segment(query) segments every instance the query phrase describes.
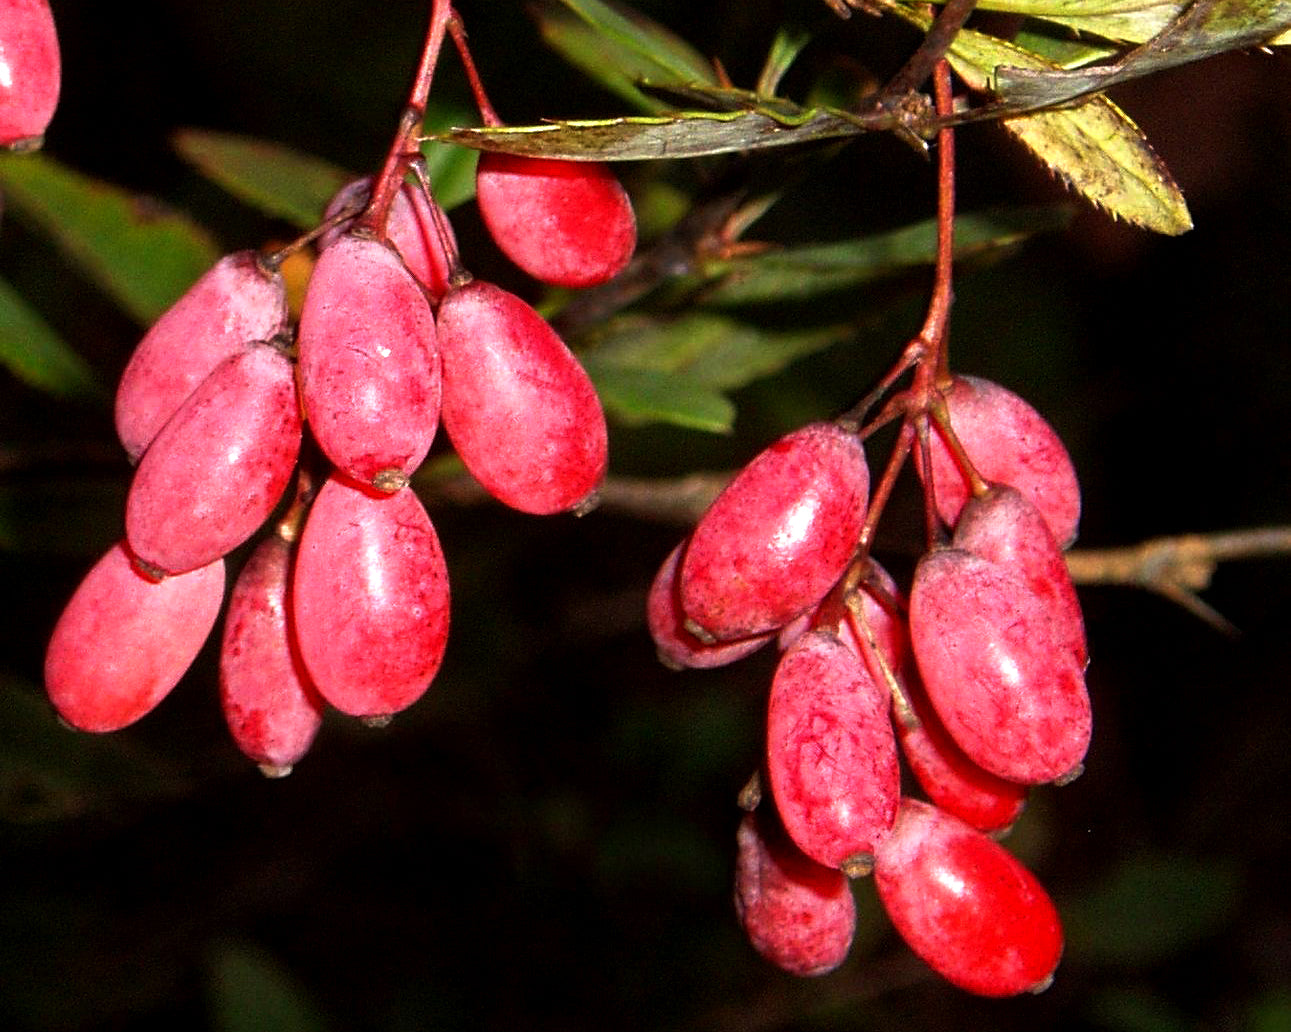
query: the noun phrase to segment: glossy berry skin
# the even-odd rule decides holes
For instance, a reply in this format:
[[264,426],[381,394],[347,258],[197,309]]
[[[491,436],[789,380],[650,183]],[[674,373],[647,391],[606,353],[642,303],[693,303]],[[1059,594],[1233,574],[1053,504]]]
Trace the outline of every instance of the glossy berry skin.
[[248,341],[270,339],[285,327],[288,315],[285,288],[281,275],[262,267],[253,251],[241,251],[222,258],[154,323],[134,351],[119,382],[114,409],[118,434],[132,462],[137,462],[156,434],[221,361],[241,350]]
[[1012,568],[955,548],[942,548],[924,555],[916,568],[910,600],[911,644],[929,698],[953,739],[974,763],[1006,780],[1029,784],[1058,780],[1079,770],[1091,735],[1091,712],[1082,669],[1055,633],[1048,602],[1031,591],[1024,579]]
[[126,502],[126,535],[134,555],[155,569],[172,575],[204,566],[242,544],[260,527],[278,502],[288,482],[300,450],[302,428],[292,363],[268,343],[252,342],[217,367],[164,426],[137,467]]
[[610,280],[627,265],[636,244],[635,216],[627,193],[606,165],[596,162],[579,162],[483,153],[477,167],[477,203],[486,227],[502,251],[525,272],[550,285],[579,288]]
[[258,764],[267,776],[282,777],[307,753],[321,725],[325,704],[310,681],[295,645],[290,618],[288,592],[292,546],[275,534],[264,539],[251,554],[234,584],[225,618],[219,664],[220,703],[231,734],[240,751]]
[[449,628],[449,587],[445,562],[435,530],[417,496],[408,487],[388,496],[355,486],[334,474],[322,487],[311,508],[300,539],[291,595],[296,638],[302,660],[319,693],[340,711],[357,717],[383,718],[407,708],[425,692],[442,662]]
[[696,638],[685,627],[677,587],[676,573],[687,542],[683,541],[669,555],[661,566],[651,586],[647,599],[647,623],[661,662],[673,669],[696,668],[710,668],[727,665],[758,650],[771,640],[771,632],[746,639],[708,645]]
[[858,438],[830,423],[814,423],[788,434],[757,455],[726,487],[697,524],[682,564],[679,592],[690,630],[700,638],[726,641],[774,631],[818,604],[843,573],[855,552],[864,520],[868,494],[868,468]]
[[0,0],[0,146],[23,151],[39,147],[57,106],[61,82],[61,58],[54,20],[47,0]]
[[[431,303],[437,303],[447,291],[453,259],[457,252],[455,235],[444,211],[420,189],[407,182],[394,194],[386,225],[386,235],[410,271],[426,291]],[[324,214],[325,221],[347,207],[361,210],[370,198],[372,179],[368,177],[350,182],[333,197]],[[354,220],[349,220],[319,237],[318,247],[321,252],[346,233]]]
[[[1043,514],[1059,547],[1066,548],[1075,540],[1081,508],[1079,484],[1068,453],[1052,427],[1022,398],[998,384],[978,377],[956,376],[945,397],[951,425],[975,468],[987,482],[1009,484],[1033,502]],[[947,524],[954,527],[969,493],[968,485],[936,425],[929,439],[938,512]],[[924,474],[916,448],[917,469]]]
[[1063,555],[1056,543],[1042,514],[1022,493],[1006,485],[993,485],[985,495],[970,499],[963,508],[953,539],[954,546],[982,557],[1012,567],[1022,575],[1031,589],[1047,603],[1057,639],[1083,669],[1088,657],[1080,604]]
[[330,460],[348,477],[367,485],[393,474],[393,487],[400,487],[426,457],[438,426],[441,397],[441,374],[433,315],[425,293],[392,247],[373,238],[349,234],[332,243],[319,257],[308,285],[297,334],[301,396],[313,436]]
[[1002,997],[1047,989],[1062,954],[1063,937],[1058,915],[1047,893],[1032,874],[995,841],[956,818],[920,801],[905,799],[892,832],[876,852],[875,883],[882,904],[900,935],[925,962],[954,985],[981,996]]
[[855,903],[848,880],[840,871],[819,865],[802,854],[787,837],[773,817],[763,812],[745,814],[738,829],[734,898],[737,916],[751,944],[766,960],[797,976],[818,976],[834,970],[845,960],[854,936],[856,920]]
[[552,328],[524,300],[490,283],[477,280],[448,292],[437,312],[444,381],[443,424],[458,454],[476,480],[494,497],[520,511],[540,516],[588,506],[606,471],[608,440],[605,419],[598,396],[584,369]]
[[951,738],[929,701],[916,672],[908,668],[903,683],[918,724],[910,725],[899,715],[894,715],[894,726],[901,749],[916,780],[931,801],[944,811],[985,832],[1000,832],[1012,826],[1024,809],[1028,795],[1027,786],[1008,781],[990,773],[971,761]]
[[185,575],[154,581],[139,572],[123,542],[110,549],[87,574],[60,615],[47,648],[44,671],[47,694],[62,718],[73,727],[90,732],[111,732],[134,723],[157,706],[176,685],[192,663],[212,629],[223,601],[224,567],[222,559]]
[[854,876],[866,874],[876,845],[888,834],[896,813],[900,787],[900,773],[889,713],[889,697],[854,652],[828,631],[813,630],[800,637],[783,655],[773,678],[768,709],[766,769],[777,810],[793,843],[816,862]]

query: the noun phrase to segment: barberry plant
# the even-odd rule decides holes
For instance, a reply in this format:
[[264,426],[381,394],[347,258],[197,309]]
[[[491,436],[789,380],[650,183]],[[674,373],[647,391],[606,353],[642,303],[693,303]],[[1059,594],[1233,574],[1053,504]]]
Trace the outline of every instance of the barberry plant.
[[[1023,394],[951,360],[956,263],[1060,223],[1054,209],[959,213],[956,140],[978,121],[1000,124],[1084,200],[1149,232],[1181,234],[1192,222],[1178,185],[1106,88],[1222,50],[1291,42],[1291,9],[1161,4],[1147,12],[1014,0],[824,2],[813,33],[824,39],[857,9],[919,34],[886,78],[795,80],[813,34],[787,20],[749,87],[629,5],[605,0],[550,0],[533,11],[549,42],[634,106],[622,116],[507,125],[492,107],[467,36],[474,10],[434,0],[411,88],[385,153],[358,175],[262,142],[191,130],[178,145],[208,176],[300,230],[295,239],[251,242],[205,262],[164,304],[133,302],[149,319],[115,389],[115,428],[132,470],[119,538],[89,571],[55,623],[45,651],[45,691],[63,723],[93,733],[125,729],[163,704],[212,636],[218,655],[218,699],[234,745],[272,778],[306,759],[329,710],[380,728],[419,702],[450,657],[452,539],[441,540],[428,503],[460,484],[527,517],[587,516],[614,493],[613,431],[654,423],[695,430],[731,430],[737,392],[805,356],[848,345],[856,325],[761,329],[756,313],[772,301],[818,303],[919,266],[933,272],[920,327],[888,336],[879,369],[845,385],[847,402],[766,437],[691,520],[642,601],[640,625],[679,679],[771,652],[758,761],[742,793],[732,862],[736,919],[759,955],[796,976],[823,976],[845,962],[858,926],[853,881],[873,875],[876,900],[913,953],[950,984],[988,998],[1042,991],[1054,983],[1065,944],[1058,910],[1037,878],[997,840],[1019,822],[1031,792],[1051,793],[1080,777],[1098,724],[1086,680],[1091,652],[1067,559],[1083,512],[1077,470],[1058,433]],[[776,247],[752,236],[802,171],[822,167],[839,143],[880,134],[935,160],[924,223],[833,247]],[[1,142],[18,152],[38,149],[58,96],[58,54],[46,5],[0,4],[0,45],[21,55],[0,99]],[[86,198],[96,189],[50,159],[21,152],[6,159],[0,178],[19,206],[43,213],[55,192]],[[441,65],[454,56],[481,125],[441,125]],[[74,391],[90,376],[73,351],[49,336],[37,375]],[[683,207],[662,172],[619,177],[617,163],[701,167]],[[968,23],[976,8],[1024,17],[1024,29],[1005,38],[994,21]],[[919,499],[916,527],[891,517],[901,490]],[[474,175],[454,177],[455,164],[478,153]],[[458,217],[472,199],[479,226]],[[662,489],[639,506],[657,512]]]

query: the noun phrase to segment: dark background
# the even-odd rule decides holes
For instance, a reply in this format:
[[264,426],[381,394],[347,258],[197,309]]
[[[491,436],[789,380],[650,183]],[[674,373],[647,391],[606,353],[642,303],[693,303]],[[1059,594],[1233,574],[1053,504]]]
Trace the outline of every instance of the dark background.
[[[121,524],[70,529],[55,505],[48,513],[49,540],[6,540],[0,620],[0,1027],[11,1029],[949,1029],[1270,1030],[1291,1028],[1288,777],[1287,559],[1265,558],[1223,565],[1204,597],[1244,632],[1232,640],[1157,596],[1119,587],[1085,589],[1096,733],[1084,776],[1066,789],[1039,789],[1009,843],[1051,890],[1068,926],[1068,951],[1048,994],[1014,1001],[978,1001],[939,982],[893,936],[867,882],[855,886],[862,920],[849,962],[826,978],[800,982],[766,965],[743,941],[729,902],[737,791],[758,762],[764,694],[774,657],[760,655],[726,670],[673,675],[656,664],[641,614],[649,578],[684,529],[604,511],[577,522],[431,500],[454,586],[454,630],[444,668],[426,698],[382,731],[330,716],[312,752],[284,782],[267,782],[229,743],[217,704],[211,648],[166,703],[133,729],[99,739],[58,728],[39,689],[44,642],[64,600]],[[1049,417],[1070,446],[1086,492],[1081,546],[1127,544],[1155,535],[1291,522],[1289,438],[1291,58],[1253,53],[1225,57],[1126,86],[1116,98],[1145,130],[1188,194],[1197,229],[1178,239],[1153,238],[1083,208],[1070,229],[959,278],[954,365],[1013,386]],[[66,80],[46,151],[74,167],[190,211],[231,251],[287,234],[204,182],[169,150],[169,134],[185,124],[265,136],[362,172],[380,162],[423,38],[424,2],[94,3],[57,2]],[[833,414],[864,393],[917,323],[917,301],[892,324],[888,350],[834,349],[740,393],[737,433],[721,440],[676,430],[612,429],[612,472],[661,474],[733,467],[792,425]],[[868,136],[842,151],[754,228],[756,238],[791,242],[880,229],[931,214],[931,168],[896,140]],[[129,480],[106,411],[49,400],[5,377],[0,383],[0,473],[10,520],[58,479],[94,482],[115,505]],[[541,47],[520,3],[466,1],[461,6],[496,107],[510,121],[623,110]],[[0,273],[14,281],[111,384],[141,332],[43,243],[6,218],[0,230]],[[640,3],[750,85],[781,6],[730,1]],[[1062,188],[993,126],[961,132],[962,206],[1058,199]],[[882,74],[915,42],[906,31],[857,15],[803,57],[852,48]],[[920,536],[906,503],[884,524],[880,553],[907,572]],[[465,251],[495,262],[469,208],[453,216]],[[456,62],[448,58],[438,90],[461,91]]]

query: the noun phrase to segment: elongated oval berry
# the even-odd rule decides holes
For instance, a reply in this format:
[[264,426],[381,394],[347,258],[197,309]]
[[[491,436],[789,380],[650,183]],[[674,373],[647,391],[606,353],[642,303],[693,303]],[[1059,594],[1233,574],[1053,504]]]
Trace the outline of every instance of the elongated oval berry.
[[[1033,502],[1043,514],[1058,545],[1065,548],[1075,540],[1081,507],[1079,484],[1068,453],[1052,427],[1022,398],[998,384],[978,377],[956,376],[945,397],[950,423],[971,462],[986,482],[1010,484]],[[930,437],[933,482],[938,512],[947,524],[954,527],[969,493],[968,484],[936,426]],[[922,477],[925,473],[916,448],[916,466]]]
[[601,403],[586,372],[553,329],[524,300],[490,283],[476,280],[448,292],[437,312],[444,381],[443,424],[460,458],[477,481],[493,496],[520,511],[541,515],[585,507],[598,488],[607,466],[607,430]]
[[302,660],[319,693],[336,708],[353,716],[381,718],[405,709],[423,695],[442,662],[449,628],[449,587],[445,562],[435,530],[417,496],[406,487],[387,497],[355,486],[333,474],[320,491],[308,515],[299,545],[291,597],[296,638]]
[[996,484],[982,497],[969,499],[962,510],[952,542],[955,547],[1017,569],[1034,592],[1047,602],[1057,638],[1082,667],[1088,659],[1081,607],[1064,558],[1042,514],[1022,493],[1007,485]]
[[288,317],[285,287],[280,273],[263,267],[254,251],[242,251],[223,257],[154,323],[135,349],[120,379],[114,409],[118,435],[132,461],[137,462],[156,434],[221,361],[240,350],[250,340],[269,340],[284,328]]
[[700,637],[723,642],[775,630],[819,603],[847,567],[857,547],[866,512],[869,470],[858,438],[831,423],[814,423],[788,434],[759,454],[731,481],[698,522],[685,555],[680,576],[680,592],[690,631]]
[[290,619],[288,591],[292,547],[275,533],[261,542],[251,554],[234,584],[225,618],[219,664],[220,701],[227,724],[237,747],[271,777],[284,776],[307,753],[321,725],[324,703],[310,681],[296,648]]
[[905,799],[891,834],[876,851],[875,882],[881,903],[905,942],[931,967],[954,985],[981,996],[999,997],[1041,991],[1049,986],[1062,953],[1063,937],[1058,914],[1045,890],[1034,876],[995,841],[956,818],[920,801]]
[[1029,784],[1053,781],[1078,772],[1091,736],[1091,711],[1082,668],[1056,636],[1048,602],[1035,594],[1016,570],[961,550],[945,548],[925,554],[916,568],[910,600],[911,645],[927,693],[948,732],[974,763],[1006,780]]
[[[432,303],[437,303],[448,290],[448,282],[452,269],[452,255],[456,255],[456,239],[446,214],[425,192],[409,183],[404,183],[394,196],[387,219],[386,234],[410,271],[425,289]],[[325,220],[348,208],[360,212],[370,198],[372,176],[351,181],[332,198],[324,214]],[[318,247],[321,252],[346,233],[354,220],[348,220],[319,238]]]
[[61,57],[53,15],[47,0],[3,0],[0,4],[0,146],[16,150],[31,150],[39,147],[57,106],[61,83]]
[[750,638],[708,645],[696,638],[685,627],[677,587],[676,575],[679,562],[687,543],[683,541],[669,555],[659,569],[647,596],[647,622],[661,661],[672,669],[695,668],[711,668],[726,665],[754,652],[771,640],[771,632]]
[[767,770],[776,807],[789,835],[801,851],[817,862],[856,877],[869,873],[875,846],[887,835],[895,818],[900,790],[900,775],[886,689],[878,685],[858,656],[830,632],[815,630],[802,635],[783,655],[773,679],[768,710],[767,739]]
[[83,731],[110,732],[130,725],[155,708],[176,685],[192,663],[212,629],[223,600],[224,566],[222,559],[186,574],[155,582],[138,572],[123,542],[110,549],[87,574],[60,615],[47,648],[44,673],[48,696],[65,722]]
[[903,686],[917,723],[910,723],[899,714],[894,720],[897,738],[916,781],[935,805],[980,830],[987,832],[999,832],[1012,826],[1025,807],[1029,790],[1026,786],[997,777],[971,761],[951,738],[930,702],[916,672],[906,668]]
[[735,880],[735,905],[739,921],[752,945],[762,956],[787,972],[801,976],[822,975],[837,968],[844,961],[852,943],[856,921],[855,903],[848,880],[841,872],[813,862],[795,847],[772,816],[756,812],[745,814],[738,829]]
[[221,363],[185,402],[158,435],[137,467],[126,502],[126,533],[132,552],[146,564],[169,575],[206,565],[244,543],[269,516],[288,483],[300,449],[302,429],[292,363],[274,346],[254,341]]
[[523,270],[543,282],[564,287],[585,287],[608,281],[624,268],[632,256],[636,241],[635,215],[626,192],[606,164],[526,157],[496,153],[483,153],[477,167],[477,203],[486,227],[502,251]]
[[350,478],[386,490],[401,487],[425,458],[438,426],[441,397],[441,374],[433,316],[426,295],[393,248],[373,238],[347,234],[321,253],[307,288],[298,330],[299,374],[303,404],[315,439],[331,461]]

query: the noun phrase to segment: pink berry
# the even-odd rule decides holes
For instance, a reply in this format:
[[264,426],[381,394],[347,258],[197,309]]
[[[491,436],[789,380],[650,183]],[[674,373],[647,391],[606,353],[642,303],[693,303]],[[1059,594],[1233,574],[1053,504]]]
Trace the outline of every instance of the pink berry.
[[1016,569],[1034,592],[1047,602],[1057,638],[1083,668],[1087,660],[1087,650],[1080,604],[1064,558],[1042,514],[1020,491],[1003,484],[995,485],[982,497],[969,499],[962,510],[953,540],[953,546]]
[[912,726],[899,718],[894,721],[898,741],[919,786],[938,807],[984,832],[998,832],[1008,828],[1017,820],[1025,806],[1028,794],[1026,786],[997,777],[971,761],[955,743],[937,715],[915,673],[907,669],[903,684],[918,723]]
[[765,958],[787,972],[801,976],[817,976],[833,971],[844,961],[852,943],[856,921],[855,903],[848,880],[840,871],[819,865],[802,854],[785,835],[773,818],[764,813],[746,813],[738,829],[735,883],[735,906],[740,923],[754,948]]
[[302,430],[292,363],[274,346],[253,341],[218,365],[161,430],[137,467],[126,502],[126,534],[133,552],[144,564],[170,575],[204,566],[246,541],[272,512],[288,483],[300,449]]
[[916,568],[910,601],[911,644],[927,693],[950,735],[974,763],[1006,780],[1032,785],[1067,777],[1078,771],[1090,738],[1091,712],[1082,669],[1056,634],[1050,604],[1032,591],[1017,570],[958,549],[944,548],[926,554]]
[[680,593],[689,631],[706,640],[729,641],[775,630],[817,605],[844,572],[857,547],[865,516],[868,492],[868,468],[858,438],[830,423],[814,423],[788,434],[759,454],[731,481],[699,521],[685,555],[680,576]]
[[437,311],[444,380],[443,415],[445,428],[460,458],[478,482],[496,498],[518,510],[533,514],[547,514],[586,507],[602,481],[607,465],[607,429],[599,399],[585,371],[553,329],[522,299],[492,284],[476,280],[449,292]]
[[[1079,485],[1069,455],[1056,433],[1034,408],[1017,395],[986,379],[958,375],[945,396],[952,428],[976,470],[987,482],[1008,484],[1021,492],[1041,510],[1059,547],[1067,547],[1075,540],[1081,505]],[[933,481],[939,514],[948,525],[954,526],[969,495],[968,484],[936,426],[930,437]],[[924,475],[921,462],[916,467]]]
[[586,287],[610,280],[628,264],[636,243],[635,217],[628,194],[604,163],[579,162],[484,153],[477,166],[477,204],[486,226],[502,251],[525,272],[548,284],[569,287]]
[[181,679],[207,639],[223,601],[224,565],[222,560],[185,574],[155,582],[139,572],[124,544],[119,542],[100,559],[80,584],[60,616],[45,654],[45,683],[49,697],[64,721],[83,731],[112,732],[135,722],[156,707]]
[[296,640],[306,669],[321,695],[336,708],[355,717],[384,718],[408,707],[423,695],[441,665],[449,628],[449,587],[445,562],[435,530],[417,496],[406,487],[388,496],[364,489],[334,475],[323,485],[308,515],[300,541],[291,592]]
[[687,543],[683,541],[668,555],[658,572],[647,597],[647,622],[662,662],[673,669],[718,667],[731,663],[759,649],[772,638],[770,633],[730,642],[706,645],[685,629],[677,587],[676,574],[680,559]]
[[346,234],[321,253],[308,285],[298,330],[299,372],[302,400],[314,438],[331,461],[352,480],[396,491],[427,456],[438,425],[441,396],[441,375],[433,316],[424,292],[392,247],[373,238]]
[[[437,303],[447,291],[456,248],[456,240],[446,214],[424,191],[405,182],[394,195],[386,227],[387,238],[399,253],[409,270],[425,289],[432,303]],[[335,195],[325,211],[324,219],[332,217],[347,206],[361,208],[369,200],[372,180],[368,177],[350,182]],[[348,220],[319,238],[318,247],[321,252],[346,233],[353,220]]]
[[934,970],[956,986],[981,996],[1000,997],[1044,990],[1049,985],[1062,953],[1063,937],[1058,915],[1047,893],[1034,876],[995,841],[956,818],[928,804],[905,799],[891,834],[876,851],[875,882],[881,903],[904,940]]
[[321,725],[324,704],[307,675],[295,644],[289,611],[288,588],[292,546],[275,534],[264,539],[253,551],[235,582],[225,619],[219,667],[221,707],[237,747],[269,776],[284,776],[308,751]]
[[288,312],[282,275],[261,265],[254,251],[241,251],[222,258],[155,322],[132,354],[117,388],[115,416],[118,434],[132,461],[136,462],[165,423],[220,362],[253,340],[269,340],[285,328]]
[[771,685],[767,729],[767,770],[775,803],[785,827],[798,848],[817,862],[856,877],[869,872],[875,846],[886,836],[895,817],[900,789],[900,775],[886,689],[878,684],[855,653],[830,632],[815,630],[803,635],[783,654]]
[[0,146],[18,150],[30,150],[39,147],[57,106],[61,81],[61,58],[54,20],[47,0],[1,0],[0,5]]

